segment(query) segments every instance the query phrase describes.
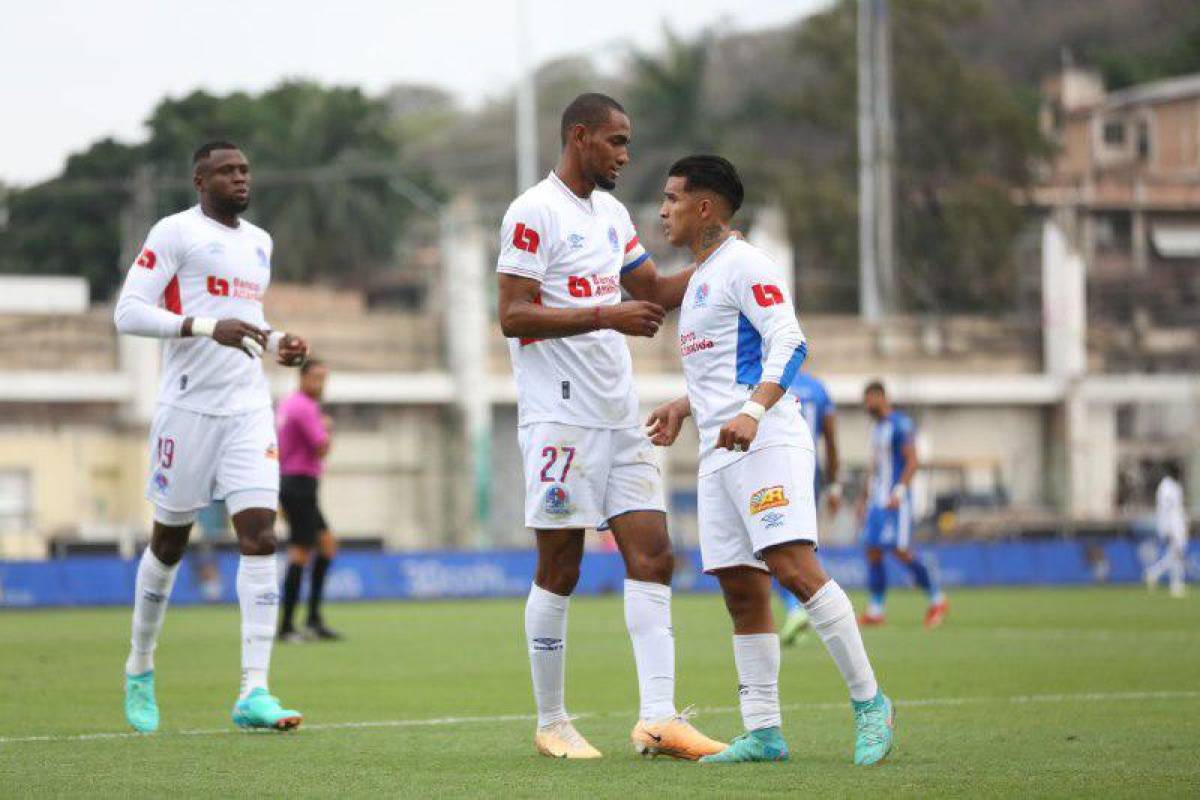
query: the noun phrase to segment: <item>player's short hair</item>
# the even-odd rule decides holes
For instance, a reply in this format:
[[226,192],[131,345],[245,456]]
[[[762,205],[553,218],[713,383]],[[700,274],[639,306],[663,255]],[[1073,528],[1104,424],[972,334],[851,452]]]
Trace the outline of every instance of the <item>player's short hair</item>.
[[561,140],[564,147],[574,126],[582,124],[588,129],[607,122],[612,111],[626,114],[624,107],[612,97],[601,93],[590,92],[579,95],[565,109],[562,116],[560,132]]
[[1179,463],[1176,461],[1172,460],[1164,463],[1163,466],[1163,472],[1175,481],[1179,481],[1181,476],[1181,469]]
[[216,140],[203,143],[194,153],[192,159],[193,166],[208,158],[214,151],[223,150],[239,150],[238,145],[226,140]]
[[300,374],[305,375],[316,367],[322,367],[326,364],[321,360],[316,358],[308,357],[300,368]]
[[886,396],[886,389],[881,380],[876,379],[867,383],[864,389],[864,394],[877,393]]
[[690,155],[676,161],[668,170],[668,177],[684,177],[687,192],[699,189],[711,191],[725,200],[729,204],[731,216],[739,210],[744,199],[744,187],[734,165],[726,159],[715,155]]

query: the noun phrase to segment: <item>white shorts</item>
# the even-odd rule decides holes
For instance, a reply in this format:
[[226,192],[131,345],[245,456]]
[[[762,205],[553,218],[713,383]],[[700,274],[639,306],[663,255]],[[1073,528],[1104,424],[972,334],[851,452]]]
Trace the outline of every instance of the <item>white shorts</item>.
[[646,510],[665,512],[663,482],[655,448],[640,428],[611,429],[589,428],[549,422],[527,424],[518,428],[518,437],[523,457],[526,489],[525,520],[527,526],[536,529],[559,529],[602,528],[611,519],[627,512]]
[[814,490],[815,455],[812,450],[786,445],[776,445],[753,451],[734,463],[698,479],[698,523],[703,569],[707,572],[731,567],[748,566],[767,570],[760,553],[771,546],[794,541],[818,542],[817,517]]
[[268,408],[231,416],[213,416],[161,405],[156,410],[150,433],[150,474],[145,497],[156,506],[155,518],[164,524],[183,525],[192,522],[196,511],[214,500],[224,500],[231,515],[248,508],[277,509],[279,488],[279,458],[273,411]]

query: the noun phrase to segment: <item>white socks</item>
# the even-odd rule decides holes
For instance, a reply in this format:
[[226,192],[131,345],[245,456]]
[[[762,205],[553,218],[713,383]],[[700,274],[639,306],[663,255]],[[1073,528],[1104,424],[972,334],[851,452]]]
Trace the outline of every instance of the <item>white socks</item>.
[[878,692],[878,686],[863,644],[851,601],[839,585],[832,579],[826,583],[804,604],[812,624],[835,662],[849,689],[851,699],[860,702],[873,699]]
[[635,657],[640,693],[640,719],[647,721],[657,721],[674,716],[675,656],[673,633],[671,622],[671,587],[662,584],[626,579],[624,583],[624,600],[625,618]]
[[568,719],[564,703],[565,681],[565,644],[569,598],[549,592],[533,584],[531,588],[525,610],[525,628],[539,728]]
[[739,700],[744,725],[747,731],[781,726],[781,717],[778,694],[778,679],[781,661],[779,636],[774,633],[761,634],[733,635],[733,644],[735,661],[739,682]]
[[136,574],[135,595],[132,622],[131,650],[124,669],[128,675],[138,675],[153,669],[153,656],[178,568],[178,563],[169,567],[161,562],[148,547],[143,552]]
[[279,600],[279,590],[275,555],[257,556],[241,555],[238,567],[236,585],[242,620],[241,628],[242,640],[242,681],[239,699],[243,699],[255,688],[267,688],[267,676],[276,629]]

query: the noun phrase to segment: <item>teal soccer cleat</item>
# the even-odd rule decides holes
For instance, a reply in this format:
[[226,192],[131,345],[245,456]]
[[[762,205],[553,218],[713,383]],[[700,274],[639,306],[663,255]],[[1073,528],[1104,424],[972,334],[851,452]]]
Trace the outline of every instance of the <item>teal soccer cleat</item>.
[[283,709],[278,699],[261,687],[252,690],[248,696],[235,704],[232,714],[233,721],[238,727],[283,730],[291,730],[299,727],[304,717],[299,711]]
[[856,737],[854,759],[855,765],[866,766],[875,764],[883,760],[890,752],[893,746],[893,734],[895,714],[892,702],[880,690],[872,700],[860,702],[852,700],[856,729]]
[[152,733],[158,730],[159,722],[159,713],[155,697],[153,669],[140,674],[125,676],[125,690],[124,707],[127,721],[138,733]]
[[770,727],[747,732],[736,738],[721,752],[700,758],[700,763],[738,763],[784,761],[789,757],[787,746],[779,727]]

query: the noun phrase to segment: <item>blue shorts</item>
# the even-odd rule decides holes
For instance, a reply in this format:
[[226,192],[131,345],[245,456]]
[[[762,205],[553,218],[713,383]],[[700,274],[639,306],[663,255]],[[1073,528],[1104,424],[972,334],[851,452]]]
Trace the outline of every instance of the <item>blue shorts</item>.
[[911,506],[907,499],[899,509],[889,509],[882,507],[871,507],[868,511],[862,536],[863,546],[870,548],[907,550],[910,546],[913,524]]

